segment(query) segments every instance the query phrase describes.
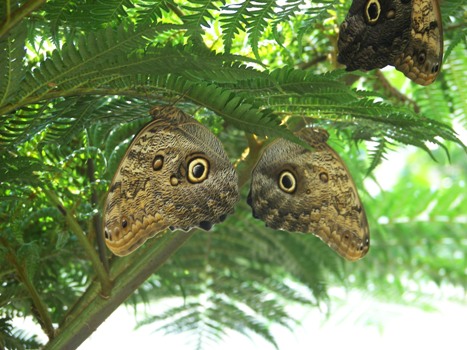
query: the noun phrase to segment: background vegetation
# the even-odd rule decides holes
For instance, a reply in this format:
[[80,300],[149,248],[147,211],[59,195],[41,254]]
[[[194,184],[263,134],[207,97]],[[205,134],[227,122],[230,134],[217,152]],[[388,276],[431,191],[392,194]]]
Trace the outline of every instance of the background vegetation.
[[[61,0],[5,0],[0,5],[0,348],[22,349],[40,346],[35,335],[12,327],[13,317],[33,316],[50,340],[45,348],[76,348],[121,303],[137,304],[177,297],[180,304],[163,312],[156,310],[146,321],[167,332],[192,332],[195,347],[221,339],[227,330],[259,334],[274,344],[269,324],[279,324],[292,329],[295,323],[286,306],[297,304],[316,306],[329,302],[327,288],[337,285],[367,291],[388,301],[430,303],[430,296],[423,293],[427,285],[466,287],[467,221],[466,181],[467,159],[459,134],[465,135],[467,104],[466,6],[463,0],[442,1],[445,42],[445,62],[436,83],[427,87],[416,86],[394,70],[347,74],[336,62],[337,31],[350,5],[350,1],[246,0],[242,1],[172,0],[79,1]],[[213,129],[240,170],[243,197],[233,216],[210,232],[173,232],[149,241],[137,253],[124,258],[112,257],[102,243],[101,212],[108,184],[132,136],[148,121],[151,105],[174,103]],[[274,231],[252,218],[245,200],[254,153],[239,162],[253,132],[261,137],[291,136],[281,121],[284,117],[303,119],[330,131],[332,146],[343,156],[355,179],[370,220],[372,243],[368,256],[356,263],[346,263],[314,236]],[[401,175],[389,190],[381,187],[373,171],[389,152],[403,152],[407,145],[414,146]]]

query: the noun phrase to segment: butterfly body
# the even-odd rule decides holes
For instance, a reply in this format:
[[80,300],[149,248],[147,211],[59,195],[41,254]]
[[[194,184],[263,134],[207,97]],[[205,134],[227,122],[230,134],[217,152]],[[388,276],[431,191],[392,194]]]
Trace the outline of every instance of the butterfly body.
[[355,186],[349,172],[340,157],[326,143],[328,136],[327,132],[321,129],[304,129],[297,135],[314,147],[313,152],[299,145],[283,139],[277,139],[266,147],[252,173],[252,181],[248,200],[253,212],[253,216],[264,221],[269,228],[315,234],[325,242],[334,250],[348,260],[357,260],[364,256],[369,248],[369,231],[366,216]]
[[356,69],[367,70],[384,67],[388,65],[394,66],[417,84],[426,85],[431,84],[436,78],[440,70],[443,53],[443,42],[442,23],[438,0],[354,0],[344,22],[340,25],[338,45],[338,61],[347,66],[347,70],[351,71]]
[[237,175],[219,140],[204,126],[174,106],[152,109],[154,120],[144,127],[134,138],[120,164],[112,181],[105,206],[104,220],[105,240],[110,250],[117,255],[128,255],[147,240],[167,228],[188,230],[193,227],[199,227],[208,230],[215,224],[223,220],[231,212],[239,197]]

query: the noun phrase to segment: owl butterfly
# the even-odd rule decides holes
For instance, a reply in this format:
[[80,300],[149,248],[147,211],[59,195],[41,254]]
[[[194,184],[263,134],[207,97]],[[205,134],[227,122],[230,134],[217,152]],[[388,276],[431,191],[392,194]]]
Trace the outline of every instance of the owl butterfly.
[[121,256],[129,254],[140,246],[148,239],[169,228],[187,230],[193,227],[199,227],[208,231],[213,224],[223,221],[229,213],[233,213],[233,208],[239,197],[237,174],[223,148],[221,143],[210,130],[180,110],[174,107],[156,107],[151,112],[154,119],[141,130],[134,138],[120,163],[111,183],[105,206],[104,219],[104,231],[106,244],[113,253]]
[[438,0],[353,0],[352,4],[344,22],[340,25],[338,44],[338,61],[347,66],[347,70],[352,71],[357,69],[368,70],[392,65],[413,81],[421,85],[429,85],[435,80],[440,70],[443,54],[443,36],[441,15]]
[[285,139],[278,139],[265,146],[253,171],[248,203],[252,208],[253,216],[265,222],[267,226],[276,229],[314,234],[320,238],[341,256],[352,261],[362,258],[369,249],[369,229],[367,219],[355,185],[348,170],[342,160],[332,148],[327,145],[328,133],[322,129],[304,128],[296,135],[313,147],[312,151]]

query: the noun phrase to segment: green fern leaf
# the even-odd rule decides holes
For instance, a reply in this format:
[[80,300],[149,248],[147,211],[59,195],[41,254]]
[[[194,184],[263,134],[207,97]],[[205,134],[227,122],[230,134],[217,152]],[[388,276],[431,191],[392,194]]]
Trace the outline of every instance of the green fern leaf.
[[222,35],[224,42],[224,49],[226,53],[229,53],[232,47],[232,43],[235,36],[237,34],[244,30],[248,22],[246,17],[247,11],[251,2],[250,0],[246,0],[238,4],[229,4],[223,7],[221,12],[220,19],[222,31]]
[[39,160],[35,158],[23,156],[14,156],[8,152],[2,152],[0,155],[1,162],[0,163],[0,182],[9,183],[18,183],[36,185],[42,184],[38,175],[41,172],[54,172],[58,170],[53,167],[45,165]]
[[137,14],[136,18],[139,24],[147,25],[152,22],[156,22],[158,19],[163,17],[163,12],[169,12],[171,7],[176,7],[176,4],[171,0],[161,0],[156,2],[149,0],[142,0],[135,4],[135,10]]
[[107,24],[112,23],[120,23],[123,19],[128,17],[128,13],[127,10],[134,8],[133,2],[129,0],[108,0],[95,3],[90,12],[93,20],[99,23]]
[[159,25],[146,27],[141,29],[127,28],[122,25],[115,30],[109,27],[96,33],[91,32],[87,36],[78,38],[78,44],[66,43],[61,50],[56,50],[35,69],[30,69],[25,79],[21,83],[18,90],[17,103],[21,104],[27,97],[34,96],[37,100],[48,93],[52,93],[56,90],[71,90],[87,85],[96,87],[96,82],[102,84],[113,78],[105,75],[106,68],[118,59],[128,62],[125,57],[146,42],[146,37],[155,35],[158,31],[162,31],[180,28],[180,26],[170,25]]
[[191,28],[195,28],[195,30],[189,29],[187,33],[188,35],[192,36],[193,41],[201,45],[203,43],[199,29],[203,27],[205,28],[209,28],[209,22],[207,21],[212,21],[214,19],[213,15],[213,11],[219,11],[219,4],[225,4],[225,1],[199,0],[192,0],[181,7],[190,14],[185,14],[182,18],[183,22]]
[[0,41],[0,106],[2,106],[12,102],[16,97],[15,95],[19,85],[24,77],[24,72],[23,68],[25,63],[24,60],[26,53],[24,44],[26,40],[27,30],[26,23],[23,22],[12,30],[11,30],[7,36]]
[[247,32],[249,36],[251,43],[252,50],[256,58],[260,61],[260,57],[258,49],[260,39],[265,29],[268,25],[268,23],[274,16],[274,12],[276,8],[275,1],[261,0],[256,0],[251,2],[251,6],[246,13],[246,16],[248,21]]

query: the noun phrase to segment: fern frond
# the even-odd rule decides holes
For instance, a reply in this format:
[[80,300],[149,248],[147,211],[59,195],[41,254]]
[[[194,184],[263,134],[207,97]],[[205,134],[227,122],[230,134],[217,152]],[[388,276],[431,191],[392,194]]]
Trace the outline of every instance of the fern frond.
[[158,19],[163,17],[163,12],[169,13],[171,7],[176,7],[175,3],[171,0],[161,0],[156,2],[149,0],[141,0],[135,3],[134,11],[138,14],[135,17],[139,24],[147,24],[152,22],[156,22]]
[[134,8],[134,3],[130,0],[108,0],[104,1],[100,1],[94,4],[94,5],[90,12],[93,21],[104,24],[116,23],[120,23],[123,18],[127,18],[128,14],[127,10]]
[[206,0],[193,0],[185,4],[181,7],[189,14],[185,14],[182,18],[183,22],[191,28],[195,28],[197,30],[188,30],[187,34],[192,36],[194,42],[198,43],[202,43],[201,35],[200,34],[199,29],[203,27],[205,28],[209,28],[210,24],[208,23],[214,19],[213,15],[213,11],[218,11],[221,4],[225,4],[225,0],[218,1]]
[[368,153],[370,157],[370,163],[367,170],[366,177],[383,161],[388,150],[388,145],[391,144],[387,138],[383,136],[373,137],[372,141],[375,143],[371,148],[368,149]]
[[451,87],[449,94],[452,102],[451,111],[459,122],[467,129],[467,100],[464,95],[467,91],[467,59],[465,56],[465,48],[458,46],[454,49],[450,62],[450,70],[446,73]]
[[38,175],[41,172],[53,172],[58,170],[53,167],[44,164],[39,160],[35,158],[23,156],[16,156],[8,152],[2,152],[0,155],[1,162],[0,163],[0,183],[21,183],[23,184],[38,185],[42,183]]
[[301,51],[301,45],[304,36],[310,33],[310,28],[314,28],[317,23],[321,23],[329,17],[328,11],[333,9],[336,5],[335,1],[329,0],[322,0],[318,3],[312,2],[311,5],[305,11],[304,17],[298,30],[297,37],[298,42],[300,45],[300,53]]
[[246,13],[246,17],[248,22],[247,28],[247,32],[249,36],[249,40],[251,43],[252,50],[256,58],[260,61],[260,57],[258,49],[259,42],[264,31],[267,26],[269,21],[274,17],[274,12],[276,8],[276,4],[275,1],[261,0],[251,1],[251,6]]
[[228,4],[221,9],[220,20],[222,32],[222,37],[224,41],[224,49],[226,53],[230,53],[232,47],[232,43],[235,36],[237,34],[244,30],[248,23],[246,15],[248,9],[251,2],[250,0],[246,0],[242,2],[237,4]]
[[25,331],[13,328],[12,321],[11,317],[0,317],[0,344],[2,348],[14,350],[19,350],[35,348],[40,348],[43,344],[40,343],[35,335],[30,335]]
[[459,30],[454,31],[451,41],[444,54],[444,60],[446,60],[449,56],[450,58],[451,53],[454,49],[460,45],[466,46],[467,44],[467,26],[463,25]]
[[110,27],[97,33],[91,32],[87,35],[79,38],[76,44],[70,42],[65,44],[60,50],[56,50],[37,67],[26,74],[26,78],[22,81],[18,89],[17,102],[12,108],[16,108],[23,103],[29,97],[33,96],[38,99],[55,90],[69,90],[92,84],[105,82],[112,78],[111,76],[101,76],[103,69],[113,65],[117,59],[124,60],[133,51],[137,48],[143,46],[146,41],[146,37],[155,35],[159,31],[163,31],[182,28],[175,25],[158,25],[146,27],[142,29],[126,28],[122,25],[115,30]]
[[8,35],[0,41],[0,106],[10,103],[16,98],[15,94],[21,81],[23,80],[25,74],[23,68],[25,64],[24,60],[25,58],[26,52],[24,44],[26,40],[27,30],[27,25],[23,22],[8,33]]

